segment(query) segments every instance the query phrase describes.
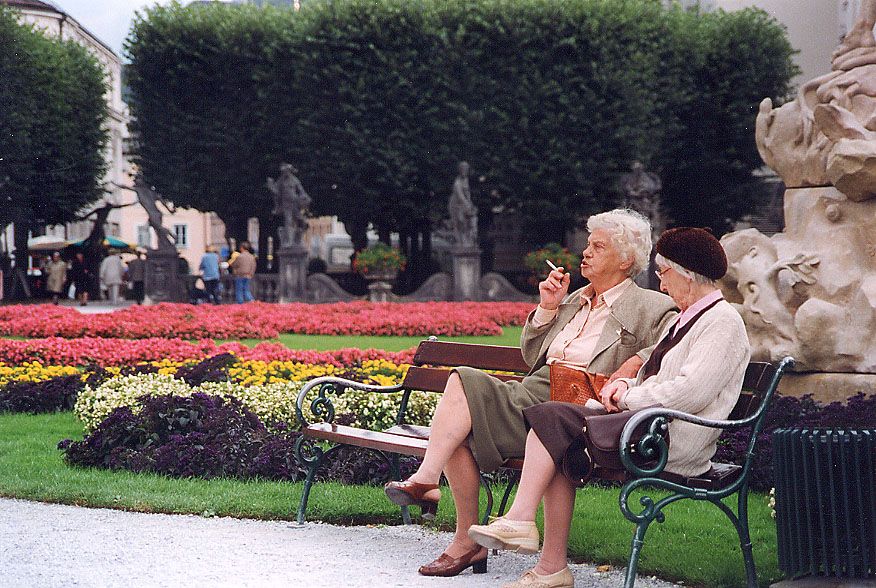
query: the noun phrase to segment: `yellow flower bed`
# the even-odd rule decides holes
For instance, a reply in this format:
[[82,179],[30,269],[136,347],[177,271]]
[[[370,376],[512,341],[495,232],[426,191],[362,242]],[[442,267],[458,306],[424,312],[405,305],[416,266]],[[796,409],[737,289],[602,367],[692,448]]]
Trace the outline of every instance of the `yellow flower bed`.
[[34,362],[27,362],[14,366],[10,366],[0,362],[0,387],[4,386],[12,382],[38,382],[47,380],[56,377],[80,374],[80,370],[75,367],[69,366],[50,365],[45,366],[35,360]]

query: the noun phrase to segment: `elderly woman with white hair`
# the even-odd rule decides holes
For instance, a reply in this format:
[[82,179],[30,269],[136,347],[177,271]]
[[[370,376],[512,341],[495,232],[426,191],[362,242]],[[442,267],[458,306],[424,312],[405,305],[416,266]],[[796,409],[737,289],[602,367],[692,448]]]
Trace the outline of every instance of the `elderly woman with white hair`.
[[386,494],[397,505],[419,505],[425,517],[434,516],[440,496],[438,484],[442,471],[448,480],[456,508],[456,532],[450,545],[436,560],[419,568],[419,574],[431,576],[454,576],[471,566],[476,574],[485,572],[487,551],[472,541],[466,531],[478,520],[479,471],[490,472],[500,467],[505,460],[523,456],[526,437],[523,410],[548,401],[550,364],[558,364],[573,369],[617,377],[634,376],[647,354],[644,350],[654,345],[663,329],[677,315],[672,299],[660,293],[638,287],[631,279],[647,267],[651,248],[651,227],[647,219],[634,211],[617,209],[588,218],[589,241],[579,269],[590,284],[567,296],[571,276],[558,267],[539,286],[540,304],[527,318],[521,337],[522,353],[531,370],[522,381],[505,382],[476,369],[461,367],[453,371],[435,411],[428,448],[421,466],[407,481],[387,483]]
[[[643,408],[657,404],[708,419],[727,419],[738,398],[750,352],[745,326],[738,312],[724,300],[715,282],[725,274],[728,262],[719,241],[705,229],[682,227],[664,232],[656,244],[658,273],[662,290],[670,295],[682,312],[668,329],[634,378],[620,378],[602,387],[602,403],[608,412]],[[559,402],[549,402],[527,408],[523,413],[528,427],[524,465],[517,495],[506,515],[485,526],[471,526],[469,536],[482,546],[534,554],[539,548],[539,533],[534,520],[539,503],[544,499],[544,545],[537,565],[507,587],[573,588],[575,581],[567,565],[567,543],[575,499],[575,484],[567,475],[576,476],[574,453],[580,452],[584,417],[592,412],[581,405]],[[665,472],[683,476],[699,476],[709,471],[720,431],[677,420],[669,425],[671,442]]]

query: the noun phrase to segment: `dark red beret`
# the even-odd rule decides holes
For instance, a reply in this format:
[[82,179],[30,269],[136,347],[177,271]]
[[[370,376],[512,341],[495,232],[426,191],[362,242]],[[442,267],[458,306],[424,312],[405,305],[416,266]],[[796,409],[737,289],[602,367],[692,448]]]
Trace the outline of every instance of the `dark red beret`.
[[656,252],[665,258],[691,271],[712,279],[717,280],[724,276],[727,270],[728,264],[725,252],[719,241],[706,229],[690,227],[679,227],[664,231],[659,238],[655,246]]

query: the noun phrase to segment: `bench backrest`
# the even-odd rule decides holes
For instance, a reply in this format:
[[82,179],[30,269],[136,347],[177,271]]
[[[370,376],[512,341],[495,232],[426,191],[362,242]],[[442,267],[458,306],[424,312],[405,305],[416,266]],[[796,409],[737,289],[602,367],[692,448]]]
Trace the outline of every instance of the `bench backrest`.
[[752,362],[747,367],[743,382],[741,394],[735,406],[729,415],[728,420],[742,420],[753,416],[761,406],[764,395],[770,387],[776,368],[768,363]]
[[[419,344],[412,363],[403,382],[404,387],[408,389],[437,392],[443,391],[452,368],[461,366],[512,373],[508,374],[494,374],[501,380],[520,380],[530,369],[524,360],[519,347],[459,343],[433,340],[424,340]],[[763,395],[769,388],[776,368],[768,363],[752,362],[747,367],[740,397],[730,415],[728,420],[742,420],[751,416],[760,408]]]
[[419,344],[412,363],[403,382],[404,388],[437,392],[443,391],[452,367],[466,366],[479,369],[509,372],[511,374],[495,374],[499,378],[505,380],[520,380],[530,369],[524,360],[520,348],[516,347],[459,343],[425,340]]

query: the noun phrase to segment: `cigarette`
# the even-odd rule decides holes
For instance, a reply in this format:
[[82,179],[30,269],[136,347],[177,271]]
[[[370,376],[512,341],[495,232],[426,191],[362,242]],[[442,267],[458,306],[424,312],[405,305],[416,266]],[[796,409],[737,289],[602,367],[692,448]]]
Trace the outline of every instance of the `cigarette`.
[[553,270],[558,271],[559,268],[553,263],[548,259],[545,259],[545,261]]

